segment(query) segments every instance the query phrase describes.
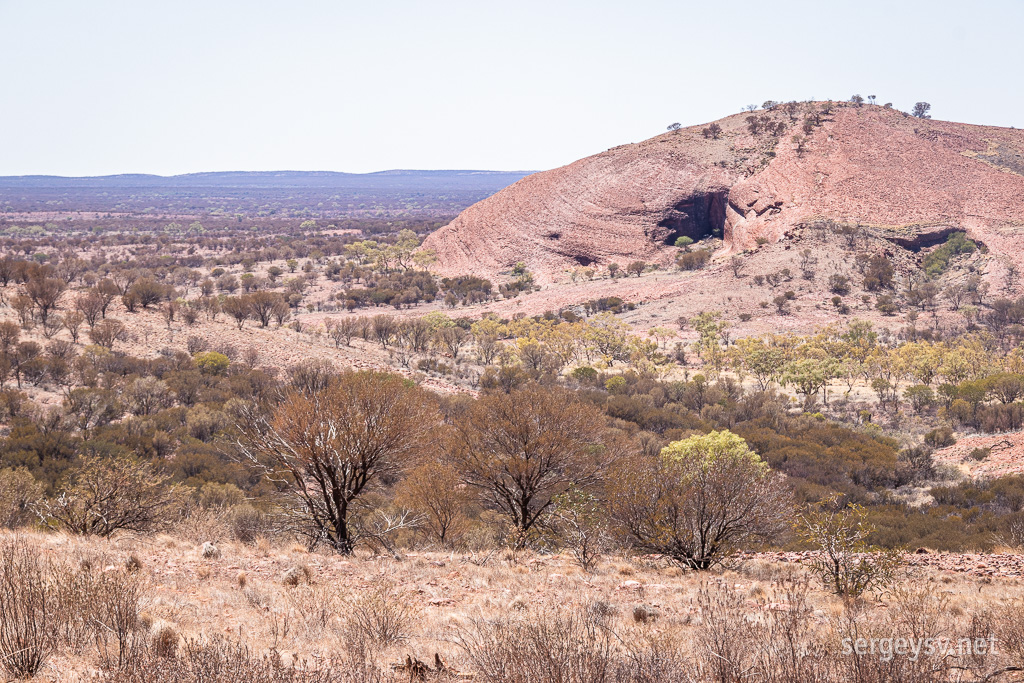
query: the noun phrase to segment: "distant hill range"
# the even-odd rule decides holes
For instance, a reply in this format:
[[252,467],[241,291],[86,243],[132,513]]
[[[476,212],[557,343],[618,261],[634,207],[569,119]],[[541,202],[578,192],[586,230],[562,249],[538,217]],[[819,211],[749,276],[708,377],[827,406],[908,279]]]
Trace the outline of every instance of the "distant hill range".
[[126,174],[90,177],[72,177],[33,175],[0,177],[0,212],[63,212],[86,211],[126,213],[203,213],[210,212],[312,215],[326,216],[337,215],[421,213],[438,215],[455,213],[528,175],[527,171],[447,170],[388,170],[364,174],[320,171],[214,172],[166,176],[142,174]]

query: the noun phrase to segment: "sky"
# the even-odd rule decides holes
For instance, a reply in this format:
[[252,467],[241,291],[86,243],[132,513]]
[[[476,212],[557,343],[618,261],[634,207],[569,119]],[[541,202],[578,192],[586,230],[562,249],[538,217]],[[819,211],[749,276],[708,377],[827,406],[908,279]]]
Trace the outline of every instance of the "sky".
[[520,0],[516,2],[427,0],[173,0],[0,0],[0,175],[86,175],[247,170],[318,170],[364,172],[395,168],[541,170],[658,134],[672,121],[693,126],[768,100],[847,99],[856,92],[908,111],[916,101],[930,101],[934,118],[981,124],[1024,127],[1024,94],[1019,32],[1024,23],[1024,0],[805,2],[787,0],[714,2],[651,0]]

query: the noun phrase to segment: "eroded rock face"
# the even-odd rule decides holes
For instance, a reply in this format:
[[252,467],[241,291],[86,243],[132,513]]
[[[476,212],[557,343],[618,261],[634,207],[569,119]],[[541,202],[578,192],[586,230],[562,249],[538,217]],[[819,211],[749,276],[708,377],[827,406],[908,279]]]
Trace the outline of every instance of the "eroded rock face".
[[[541,283],[561,279],[571,268],[641,260],[667,266],[678,251],[668,246],[679,236],[702,237],[717,232],[725,237],[725,254],[755,247],[759,241],[779,241],[795,226],[812,220],[826,219],[881,228],[912,245],[927,238],[918,232],[963,229],[997,251],[1020,257],[1024,239],[1016,235],[1024,223],[1024,131],[917,119],[879,107],[836,107],[819,118],[811,131],[803,131],[804,111],[794,116],[772,113],[776,124],[786,128],[766,146],[767,134],[751,135],[743,113],[718,121],[722,131],[718,138],[705,137],[702,125],[612,149],[561,168],[535,174],[470,207],[447,226],[429,237],[425,246],[436,250],[440,275],[474,274],[496,278],[522,261]],[[807,133],[799,151],[793,134]],[[824,106],[807,103],[805,109]]]
[[735,184],[730,190],[725,229],[726,242],[733,251],[754,247],[758,237],[779,241],[792,226],[817,217],[881,227],[898,233],[902,230],[909,245],[918,241],[916,233],[961,227],[988,244],[1012,233],[1006,229],[1024,225],[1024,176],[1016,160],[1024,160],[1024,131],[917,119],[877,107],[839,108],[814,131],[802,154],[798,154],[793,143],[779,143],[775,157],[764,170]]
[[[489,198],[469,207],[454,221],[429,237],[424,247],[435,249],[439,258],[435,270],[443,275],[472,274],[494,276],[511,268],[522,261],[540,282],[552,281],[574,267],[619,263],[623,267],[635,260],[668,264],[678,250],[667,246],[685,234],[697,239],[724,228],[727,195],[730,187],[743,176],[737,170],[721,167],[734,159],[724,135],[720,139],[707,138],[696,128],[666,134],[638,144],[624,145],[556,169],[531,175]],[[741,118],[722,122],[735,130],[743,124]]]

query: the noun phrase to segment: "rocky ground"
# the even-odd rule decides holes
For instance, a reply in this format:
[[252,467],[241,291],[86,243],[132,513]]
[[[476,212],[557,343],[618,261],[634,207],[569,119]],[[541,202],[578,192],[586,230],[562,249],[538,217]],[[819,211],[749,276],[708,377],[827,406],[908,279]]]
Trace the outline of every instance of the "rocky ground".
[[[257,652],[274,649],[285,663],[310,661],[344,645],[348,621],[356,605],[390,605],[403,636],[380,652],[381,661],[400,661],[407,654],[431,662],[435,651],[456,667],[466,668],[465,652],[457,644],[486,621],[514,615],[536,619],[552,610],[599,607],[612,616],[610,624],[625,638],[661,637],[686,640],[702,616],[697,594],[709,587],[739,595],[746,610],[789,610],[785,585],[810,580],[813,627],[823,627],[843,603],[820,589],[805,567],[809,553],[760,553],[743,556],[728,569],[699,574],[684,572],[659,558],[610,556],[601,560],[593,572],[583,572],[569,556],[501,551],[409,551],[398,560],[361,551],[348,557],[322,552],[310,553],[300,545],[263,539],[250,546],[226,540],[216,524],[188,524],[171,535],[127,535],[108,540],[26,532],[20,534],[47,559],[78,565],[83,563],[105,573],[132,572],[144,582],[142,622],[153,634],[169,628],[184,640],[219,636],[243,641]],[[1022,597],[1021,578],[1024,562],[1019,554],[967,555],[925,553],[906,556],[908,571],[898,584],[906,591],[930,591],[937,585],[950,614],[971,614],[987,605],[1000,605]],[[87,680],[95,664],[86,653],[61,652],[50,663],[42,680]],[[890,607],[890,599],[883,595],[868,597],[867,615],[883,616]]]
[[[970,434],[960,437],[956,444],[936,451],[933,457],[937,463],[953,465],[966,474],[973,477],[992,478],[1009,475],[1018,475],[1024,473],[1024,432],[1008,432],[991,435]],[[988,449],[988,454],[979,452]]]

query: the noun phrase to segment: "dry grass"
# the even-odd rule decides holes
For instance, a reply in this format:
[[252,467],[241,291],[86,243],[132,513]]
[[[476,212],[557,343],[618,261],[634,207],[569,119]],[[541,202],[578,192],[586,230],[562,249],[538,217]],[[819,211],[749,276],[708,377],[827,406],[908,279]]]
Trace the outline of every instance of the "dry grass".
[[[97,680],[128,681],[270,680],[319,681],[410,680],[406,672],[393,673],[389,665],[411,658],[433,663],[436,652],[452,670],[491,682],[717,681],[970,680],[1023,661],[1024,628],[1018,623],[1024,588],[1016,579],[996,580],[921,569],[898,590],[850,603],[820,590],[803,567],[754,559],[713,575],[688,573],[654,562],[611,557],[586,574],[569,557],[516,553],[477,564],[457,554],[409,554],[402,562],[358,552],[354,557],[308,553],[298,546],[221,542],[219,558],[203,558],[202,546],[171,536],[96,539],[27,532],[12,546],[13,535],[0,536],[0,547],[32,550],[20,556],[47,576],[52,613],[39,669],[40,680]],[[998,655],[975,658],[850,657],[840,652],[844,636],[985,637],[996,634]],[[292,586],[281,580],[287,571],[298,567],[302,580]]]

